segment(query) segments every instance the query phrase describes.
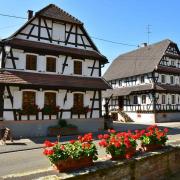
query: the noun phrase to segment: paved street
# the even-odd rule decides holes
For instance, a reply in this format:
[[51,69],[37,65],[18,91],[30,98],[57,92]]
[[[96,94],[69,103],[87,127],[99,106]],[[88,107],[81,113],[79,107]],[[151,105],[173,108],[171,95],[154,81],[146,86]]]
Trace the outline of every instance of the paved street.
[[[6,176],[11,174],[24,173],[30,172],[36,170],[41,170],[40,172],[44,170],[44,171],[48,169],[50,170],[49,173],[51,173],[50,166],[50,164],[48,160],[42,153],[42,149],[34,149],[32,150],[20,151],[8,153],[4,153],[0,154],[0,176]],[[158,124],[161,128],[168,127],[170,131],[168,136],[171,142],[174,142],[175,140],[180,142],[180,123],[166,123],[164,124]],[[135,124],[131,123],[125,124],[117,122],[114,122],[114,128],[119,131],[125,131],[129,129],[133,130],[145,128],[145,127],[149,125]],[[99,148],[98,147],[99,155],[100,157],[104,157],[105,153],[103,149]],[[37,145],[42,148],[42,141],[43,143],[42,139]],[[96,145],[97,144],[97,140],[95,140]],[[65,139],[64,137],[64,141],[65,143]],[[67,140],[69,139],[68,137]]]

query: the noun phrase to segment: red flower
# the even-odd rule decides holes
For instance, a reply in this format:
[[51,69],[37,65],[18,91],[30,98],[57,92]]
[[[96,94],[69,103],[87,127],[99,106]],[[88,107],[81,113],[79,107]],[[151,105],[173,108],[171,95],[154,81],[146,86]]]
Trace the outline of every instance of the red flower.
[[98,134],[98,139],[102,139],[103,137],[103,135],[101,133],[99,136]]
[[105,141],[104,139],[100,141],[99,144],[100,146],[107,147],[108,143],[107,145],[106,139]]
[[108,134],[104,134],[103,138],[106,139],[107,139],[111,136]]
[[75,142],[75,140],[70,140],[69,142],[72,144],[76,143]]
[[54,146],[54,143],[51,142],[47,140],[44,142],[44,146],[46,147],[50,147]]
[[169,129],[168,131],[168,128],[164,128],[164,132],[167,133],[168,133]]
[[114,144],[115,147],[118,148],[121,146],[120,142],[118,141],[117,140]]
[[63,145],[61,145],[60,148],[62,151],[65,150],[65,146]]
[[83,149],[89,149],[91,145],[92,144],[87,143],[83,143],[82,146]]
[[43,154],[48,156],[54,154],[54,150],[50,149],[44,149],[44,150]]
[[125,155],[126,159],[129,159],[133,156],[129,153],[128,153]]
[[113,129],[108,129],[108,132],[114,134],[117,132]]
[[141,136],[145,134],[145,130],[141,130],[140,133]]

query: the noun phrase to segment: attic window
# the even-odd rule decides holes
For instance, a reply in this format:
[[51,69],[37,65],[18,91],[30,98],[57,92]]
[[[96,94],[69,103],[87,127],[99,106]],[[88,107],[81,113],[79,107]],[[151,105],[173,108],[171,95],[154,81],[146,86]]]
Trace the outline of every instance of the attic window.
[[64,42],[65,40],[65,25],[63,24],[57,23],[53,23],[52,38],[53,40],[57,40],[61,42]]

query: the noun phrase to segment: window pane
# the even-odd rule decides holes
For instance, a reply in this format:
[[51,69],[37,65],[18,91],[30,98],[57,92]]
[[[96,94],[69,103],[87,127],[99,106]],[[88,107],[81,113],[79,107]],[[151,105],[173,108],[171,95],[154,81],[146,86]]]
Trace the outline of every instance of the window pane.
[[138,101],[137,96],[134,96],[134,104],[138,104]]
[[82,62],[80,61],[74,61],[74,74],[80,74],[81,76],[82,72]]
[[142,95],[142,104],[146,104],[146,95]]
[[46,92],[45,95],[45,105],[49,105],[56,106],[56,93],[50,92]]
[[35,92],[28,91],[24,91],[23,94],[23,107],[26,106],[31,105],[35,105]]
[[46,65],[46,71],[51,72],[56,72],[56,58],[48,57],[47,56]]
[[162,104],[166,104],[166,102],[165,95],[162,95]]
[[29,70],[36,70],[37,68],[36,69],[37,65],[37,56],[33,55],[26,55],[26,69]]

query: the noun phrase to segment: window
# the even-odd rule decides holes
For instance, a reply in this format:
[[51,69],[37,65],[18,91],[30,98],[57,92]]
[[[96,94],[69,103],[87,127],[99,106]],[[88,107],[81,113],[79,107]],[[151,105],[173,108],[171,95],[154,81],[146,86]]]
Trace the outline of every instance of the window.
[[145,79],[144,81],[144,76],[141,76],[141,83],[144,83]]
[[37,56],[35,55],[28,55],[30,54],[26,55],[26,69],[29,70],[36,70],[37,68]]
[[51,57],[47,57],[46,62],[46,71],[49,72],[56,72],[56,58]]
[[166,76],[165,75],[161,75],[161,81],[162,83],[166,83]]
[[122,82],[123,81],[119,80],[119,86],[122,86]]
[[76,93],[75,95],[74,93],[74,108],[80,108],[84,106],[84,95],[80,93]]
[[170,76],[170,83],[173,84],[174,84],[174,76]]
[[162,104],[166,104],[166,96],[164,95],[162,95]]
[[53,23],[52,35],[52,39],[54,40],[58,40],[64,42],[65,40],[66,35],[65,34],[65,25],[63,24],[57,23]]
[[23,106],[22,104],[23,107],[31,105],[35,105],[35,92],[27,91],[23,91]]
[[56,93],[50,92],[45,92],[45,103],[43,104],[50,106],[48,105],[56,106]]
[[146,95],[142,95],[142,104],[146,104]]
[[175,104],[175,95],[173,95],[171,96],[172,102],[172,104]]
[[74,61],[74,74],[77,74],[82,75],[82,62],[80,61]]
[[134,104],[138,104],[138,100],[137,96],[134,96],[133,103]]
[[175,61],[171,60],[171,66],[174,67],[175,67]]

